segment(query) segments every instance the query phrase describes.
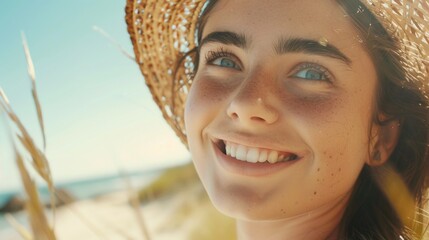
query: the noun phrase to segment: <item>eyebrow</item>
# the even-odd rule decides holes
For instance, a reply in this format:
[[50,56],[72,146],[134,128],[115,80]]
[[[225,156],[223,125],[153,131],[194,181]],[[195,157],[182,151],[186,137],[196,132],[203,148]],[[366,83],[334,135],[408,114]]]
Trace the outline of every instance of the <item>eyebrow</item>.
[[[351,60],[335,46],[331,44],[323,45],[317,41],[311,39],[297,38],[280,38],[278,42],[274,46],[275,53],[279,55],[290,53],[305,53],[323,56],[332,58],[337,59],[343,61],[346,65],[351,65]],[[247,49],[250,41],[244,34],[239,34],[234,32],[226,31],[216,31],[218,32],[213,32],[204,37],[201,43],[200,47],[208,43],[219,43],[227,45],[233,45],[243,49]]]
[[310,39],[296,38],[281,38],[277,43],[274,48],[277,54],[281,55],[282,54],[291,53],[289,52],[299,53],[299,52],[312,54],[324,56],[334,58],[342,61],[348,65],[351,65],[351,60],[336,47],[330,44],[324,45],[316,41]]
[[201,47],[205,44],[213,42],[220,43],[227,45],[234,45],[240,48],[247,49],[248,45],[248,40],[245,35],[227,31],[222,31],[224,32],[213,32],[207,35],[201,42]]

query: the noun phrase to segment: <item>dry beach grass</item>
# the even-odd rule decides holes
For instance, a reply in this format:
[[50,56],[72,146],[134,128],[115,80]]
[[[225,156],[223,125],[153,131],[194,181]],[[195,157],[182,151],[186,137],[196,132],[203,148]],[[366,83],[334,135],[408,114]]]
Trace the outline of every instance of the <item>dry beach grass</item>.
[[[29,173],[24,162],[23,154],[17,149],[15,139],[17,139],[29,157],[30,163],[39,176],[45,181],[49,189],[51,196],[52,213],[55,215],[54,185],[52,179],[49,164],[43,150],[40,149],[36,144],[18,117],[14,112],[5,93],[0,88],[0,105],[5,112],[9,120],[17,129],[17,133],[13,134],[11,128],[11,140],[14,146],[15,160],[18,167],[22,182],[27,198],[25,208],[28,215],[28,219],[32,230],[30,234],[24,227],[17,228],[24,239],[51,240],[56,239],[53,228],[49,223],[45,214],[38,194],[36,185]],[[41,108],[37,94],[35,83],[35,72],[29,49],[24,35],[22,35],[24,49],[27,60],[28,73],[32,83],[32,88],[33,100],[35,104],[39,122],[43,137],[43,149],[45,148],[44,126]]]

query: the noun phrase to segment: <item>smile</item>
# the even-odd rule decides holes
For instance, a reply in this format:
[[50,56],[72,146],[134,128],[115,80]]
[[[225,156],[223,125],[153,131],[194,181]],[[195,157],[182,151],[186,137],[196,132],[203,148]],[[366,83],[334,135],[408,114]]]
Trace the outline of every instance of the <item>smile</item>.
[[244,162],[253,163],[268,163],[273,164],[282,162],[286,162],[295,160],[299,157],[296,154],[267,149],[246,146],[228,141],[220,140],[217,145],[224,154],[231,157]]

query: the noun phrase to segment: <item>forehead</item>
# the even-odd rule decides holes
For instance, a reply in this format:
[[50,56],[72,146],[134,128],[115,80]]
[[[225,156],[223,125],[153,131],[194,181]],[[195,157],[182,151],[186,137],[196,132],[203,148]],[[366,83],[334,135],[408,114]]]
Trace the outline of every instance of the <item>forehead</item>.
[[357,30],[352,23],[350,18],[339,4],[334,0],[318,0],[320,1],[309,0],[220,0],[210,12],[203,33],[204,36],[213,31],[223,31],[227,30],[244,34],[255,41],[274,40],[280,37],[298,37],[312,39],[316,40],[321,39],[326,39],[337,46],[346,48],[359,43],[361,38]]

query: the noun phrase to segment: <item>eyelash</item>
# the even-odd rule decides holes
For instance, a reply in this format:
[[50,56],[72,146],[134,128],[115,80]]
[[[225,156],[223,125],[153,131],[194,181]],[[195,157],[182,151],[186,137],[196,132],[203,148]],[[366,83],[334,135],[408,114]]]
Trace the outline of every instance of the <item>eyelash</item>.
[[218,48],[220,49],[208,51],[205,56],[205,60],[206,64],[210,64],[217,59],[222,58],[229,58],[233,61],[239,66],[241,65],[235,60],[235,57],[233,53],[223,48]]

